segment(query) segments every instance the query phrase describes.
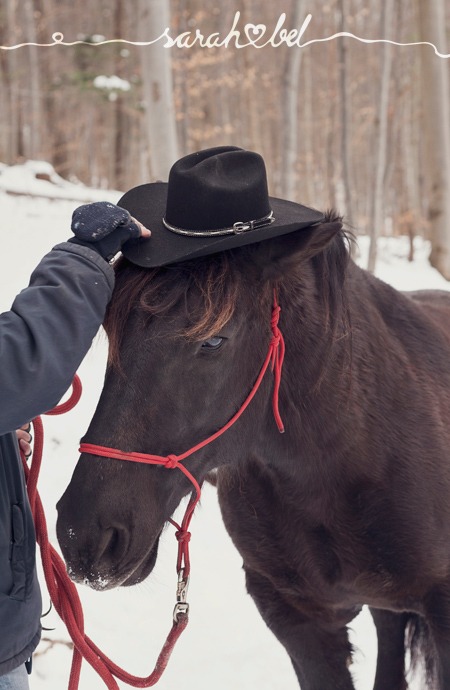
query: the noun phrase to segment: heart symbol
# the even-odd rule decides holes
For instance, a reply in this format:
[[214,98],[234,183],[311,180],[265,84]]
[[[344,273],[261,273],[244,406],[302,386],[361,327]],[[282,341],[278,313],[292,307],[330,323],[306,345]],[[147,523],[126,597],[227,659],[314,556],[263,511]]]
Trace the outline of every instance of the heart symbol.
[[[244,28],[245,34],[249,42],[254,45],[262,37],[266,31],[266,26],[263,24],[253,25],[255,24],[246,24]],[[253,38],[250,37],[250,30],[253,34]]]

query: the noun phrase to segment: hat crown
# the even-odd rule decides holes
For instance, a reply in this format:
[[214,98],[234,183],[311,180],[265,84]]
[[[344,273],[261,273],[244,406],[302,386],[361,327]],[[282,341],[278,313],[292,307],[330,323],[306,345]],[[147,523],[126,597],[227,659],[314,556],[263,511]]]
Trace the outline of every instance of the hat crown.
[[198,231],[208,232],[232,227],[236,223],[244,223],[266,217],[271,211],[268,192],[266,171],[263,158],[257,153],[230,146],[224,146],[207,149],[185,156],[172,166],[169,176],[165,220],[173,227],[193,232]]

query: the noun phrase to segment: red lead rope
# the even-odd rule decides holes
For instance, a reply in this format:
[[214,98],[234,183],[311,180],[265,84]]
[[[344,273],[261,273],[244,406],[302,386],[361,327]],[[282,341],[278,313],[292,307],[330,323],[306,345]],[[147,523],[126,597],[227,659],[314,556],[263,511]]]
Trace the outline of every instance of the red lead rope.
[[[83,656],[98,673],[108,688],[118,690],[118,686],[113,676],[134,687],[143,688],[153,686],[160,678],[167,665],[169,658],[177,640],[187,625],[189,607],[186,600],[190,569],[189,552],[190,533],[188,529],[196,506],[201,496],[201,486],[181,461],[213,441],[231,427],[243,413],[255,395],[270,363],[274,375],[273,412],[279,430],[282,434],[284,430],[278,408],[278,396],[285,349],[283,337],[278,327],[280,309],[274,291],[274,303],[271,321],[272,337],[266,358],[252,390],[239,410],[226,425],[205,440],[180,455],[161,456],[132,452],[123,452],[119,450],[84,443],[80,445],[80,452],[99,456],[148,464],[164,465],[168,469],[179,468],[193,484],[196,494],[189,502],[181,525],[169,519],[177,529],[176,535],[178,546],[177,570],[178,574],[177,603],[174,610],[173,624],[153,671],[147,678],[132,676],[113,663],[85,634],[82,608],[75,585],[67,575],[63,560],[49,543],[44,512],[36,486],[41,463],[43,443],[43,429],[40,417],[33,420],[35,435],[33,461],[29,470],[22,452],[22,460],[27,481],[27,489],[35,523],[36,535],[40,548],[45,577],[49,593],[56,610],[65,623],[74,644],[74,652],[68,690],[77,690]],[[62,414],[75,406],[81,396],[81,383],[75,375],[71,399],[46,414]]]

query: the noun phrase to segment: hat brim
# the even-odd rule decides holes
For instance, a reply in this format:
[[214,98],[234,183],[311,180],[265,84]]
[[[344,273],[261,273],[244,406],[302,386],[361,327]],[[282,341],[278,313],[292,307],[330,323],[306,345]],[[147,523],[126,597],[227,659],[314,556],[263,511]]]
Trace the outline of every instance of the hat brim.
[[237,247],[262,241],[308,227],[325,219],[323,213],[296,203],[272,197],[269,199],[275,220],[271,224],[237,234],[221,235],[210,237],[195,237],[182,235],[168,229],[162,222],[166,209],[168,183],[157,182],[138,186],[125,193],[118,203],[119,206],[128,210],[130,214],[150,230],[152,234],[150,238],[130,240],[123,246],[122,253],[129,261],[139,266],[153,268],[201,257]]

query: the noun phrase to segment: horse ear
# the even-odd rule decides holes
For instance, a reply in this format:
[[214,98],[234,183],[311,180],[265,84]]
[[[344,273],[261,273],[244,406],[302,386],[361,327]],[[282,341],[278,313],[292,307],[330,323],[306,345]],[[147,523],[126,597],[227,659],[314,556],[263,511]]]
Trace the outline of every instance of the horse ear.
[[326,220],[319,224],[262,242],[258,245],[252,258],[252,262],[254,267],[263,281],[280,279],[301,263],[306,262],[325,249],[342,229],[342,218],[328,213]]

